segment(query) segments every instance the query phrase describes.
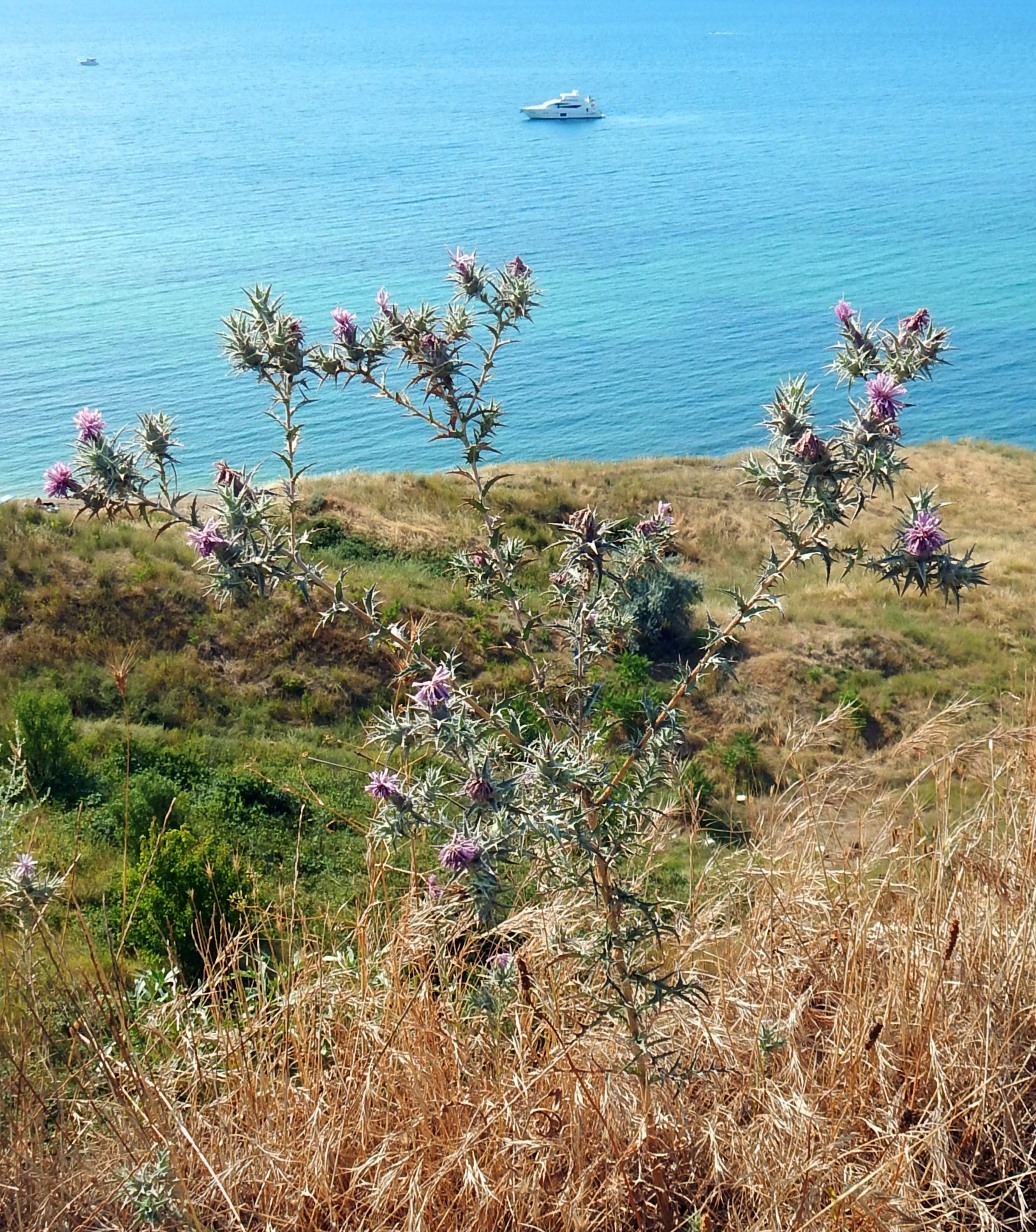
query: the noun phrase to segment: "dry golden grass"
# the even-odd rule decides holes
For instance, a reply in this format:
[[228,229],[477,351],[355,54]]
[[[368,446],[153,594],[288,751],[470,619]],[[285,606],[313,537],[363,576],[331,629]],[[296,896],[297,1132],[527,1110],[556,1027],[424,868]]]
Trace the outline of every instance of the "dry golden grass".
[[[1036,469],[1031,451],[979,442],[937,442],[909,450],[912,469],[901,480],[901,496],[934,484],[947,507],[944,522],[958,549],[974,546],[976,559],[988,561],[989,586],[968,596],[959,612],[913,595],[903,600],[867,575],[827,582],[819,565],[796,571],[788,581],[784,620],[756,622],[747,634],[748,661],[739,670],[741,685],[725,692],[720,707],[706,706],[700,727],[710,735],[747,725],[767,742],[773,730],[782,730],[798,710],[809,717],[835,700],[844,683],[860,689],[877,718],[885,742],[915,723],[933,701],[944,705],[967,690],[987,705],[984,723],[997,713],[1005,693],[1023,694],[1036,647],[1032,602],[1036,562],[1031,549],[1036,528]],[[704,582],[706,605],[718,616],[726,610],[725,588],[749,583],[756,575],[767,539],[770,508],[741,483],[738,459],[679,458],[607,463],[556,462],[505,467],[509,478],[494,491],[510,524],[524,534],[549,538],[549,523],[584,504],[595,505],[605,517],[619,517],[641,512],[662,496],[673,503],[678,543],[692,572]],[[462,546],[475,531],[463,506],[464,486],[451,476],[359,475],[315,479],[313,489],[349,528],[398,546],[442,549]],[[887,500],[879,502],[879,512],[865,514],[846,536],[889,544],[895,515]]]
[[[978,739],[960,739],[962,715],[934,716],[895,752],[917,772],[906,789],[884,792],[879,766],[842,760],[759,807],[752,844],[740,851],[717,847],[696,875],[670,956],[707,985],[707,1006],[671,1012],[665,1026],[676,1054],[693,1076],[656,1086],[658,1128],[654,1138],[676,1209],[716,1232],[822,1229],[1023,1229],[1036,1202],[1036,728],[998,728]],[[69,985],[67,1023],[24,1017],[20,1032],[2,1037],[11,1077],[0,1169],[0,1226],[37,1231],[130,1226],[118,1173],[168,1146],[187,1227],[284,1231],[474,1229],[621,1230],[657,1227],[636,1084],[616,1070],[620,1043],[605,1026],[580,1033],[571,983],[551,941],[552,919],[528,915],[519,922],[523,976],[499,1027],[472,1016],[449,977],[484,961],[437,940],[436,909],[414,895],[390,930],[374,906],[349,939],[355,955],[330,961],[312,944],[267,987],[236,978],[232,951],[210,994],[179,995],[126,1023],[118,996]],[[805,757],[809,741],[788,744],[789,758]],[[44,960],[46,935],[36,935],[36,970]]]

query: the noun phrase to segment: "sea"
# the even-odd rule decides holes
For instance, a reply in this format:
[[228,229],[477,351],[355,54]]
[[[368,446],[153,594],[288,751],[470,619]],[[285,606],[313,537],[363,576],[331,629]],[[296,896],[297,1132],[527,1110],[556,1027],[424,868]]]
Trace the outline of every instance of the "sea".
[[[402,304],[443,298],[449,249],[461,246],[493,265],[520,254],[543,287],[542,305],[500,362],[492,390],[507,412],[498,442],[503,460],[723,454],[761,443],[761,406],[783,376],[809,371],[822,422],[837,422],[847,403],[826,371],[835,337],[831,306],[845,296],[869,318],[890,320],[923,306],[953,331],[952,364],[913,391],[904,439],[981,438],[1036,447],[1036,6],[1029,0],[723,0],[247,0],[0,0],[0,496],[38,493],[44,467],[71,456],[72,415],[84,405],[100,408],[112,430],[158,408],[178,421],[184,483],[207,484],[215,457],[253,467],[279,443],[256,383],[230,373],[219,339],[222,318],[243,303],[243,287],[270,283],[314,339],[328,337],[334,306],[371,315],[380,286]],[[302,458],[315,472],[447,468],[451,449],[362,389],[313,386],[303,418]],[[593,93],[607,118],[596,122],[531,123],[518,110],[565,90]]]

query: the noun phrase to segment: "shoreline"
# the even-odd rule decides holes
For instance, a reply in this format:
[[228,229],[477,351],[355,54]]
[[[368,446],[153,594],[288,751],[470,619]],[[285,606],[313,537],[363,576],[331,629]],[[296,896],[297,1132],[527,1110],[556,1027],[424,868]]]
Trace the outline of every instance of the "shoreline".
[[[646,454],[617,459],[566,457],[559,456],[545,459],[494,461],[485,467],[488,472],[532,472],[542,468],[585,469],[631,468],[635,470],[646,465],[661,467],[682,466],[737,465],[750,454],[762,452],[765,442],[724,454]],[[412,468],[373,470],[358,467],[327,471],[307,470],[302,481],[305,488],[352,479],[367,481],[394,477],[418,480],[447,479],[451,474],[451,466],[444,466],[426,470]],[[1003,453],[1004,457],[1031,456],[1036,460],[1036,447],[978,437],[965,436],[957,438],[933,438],[905,446],[908,456],[946,449],[970,448]],[[48,499],[42,495],[42,481],[37,489],[24,492],[14,491],[0,494],[0,503],[54,504],[59,508],[74,508],[77,502],[70,499]],[[213,490],[209,483],[196,486],[184,485],[183,492],[200,494]],[[272,487],[281,477],[273,475],[264,479],[260,468],[259,479],[264,486]]]

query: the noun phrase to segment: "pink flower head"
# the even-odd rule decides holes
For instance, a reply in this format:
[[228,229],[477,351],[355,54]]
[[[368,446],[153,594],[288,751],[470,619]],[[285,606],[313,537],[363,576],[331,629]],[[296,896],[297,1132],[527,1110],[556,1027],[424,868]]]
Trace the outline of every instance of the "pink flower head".
[[504,950],[498,953],[491,959],[489,965],[491,969],[502,975],[507,974],[511,969],[514,963],[514,958],[512,952]]
[[304,329],[302,321],[296,318],[288,318],[286,322],[286,328],[289,335],[292,340],[297,343],[301,343],[304,336]]
[[531,272],[530,269],[520,256],[517,255],[506,264],[505,269],[508,274],[514,277],[528,276]]
[[901,336],[925,333],[931,324],[931,317],[927,308],[922,308],[898,322]]
[[33,881],[38,865],[36,860],[30,853],[22,853],[16,859],[11,867],[9,875],[11,880],[25,884]]
[[78,433],[77,439],[81,443],[87,443],[95,441],[102,436],[105,426],[105,422],[100,411],[85,407],[72,418]]
[[466,796],[475,803],[486,804],[493,800],[495,792],[494,785],[486,773],[472,774],[464,783],[463,790]]
[[905,387],[899,384],[893,376],[885,372],[881,372],[865,384],[872,411],[877,419],[886,419],[895,420],[903,405],[903,400],[907,392]]
[[922,509],[916,513],[912,522],[900,532],[904,550],[909,555],[919,559],[927,559],[942,548],[949,541],[941,529],[941,519],[930,510]]
[[655,514],[651,517],[641,521],[636,526],[637,531],[647,536],[655,535],[661,532],[664,528],[672,526],[673,522],[672,508],[669,502],[659,500]]
[[402,799],[400,779],[390,770],[376,770],[371,772],[368,783],[363,790],[375,800],[393,802]]
[[66,463],[58,462],[44,472],[43,481],[43,489],[46,496],[66,498],[77,486],[74,479],[72,470]]
[[382,314],[388,316],[392,314],[392,306],[390,302],[389,294],[383,286],[376,295],[376,302]]
[[414,700],[417,705],[431,712],[437,712],[449,698],[451,694],[452,675],[444,663],[439,663],[430,679],[419,686],[414,695]]
[[438,855],[439,862],[445,869],[457,873],[465,871],[474,865],[480,859],[482,852],[481,848],[477,841],[469,837],[454,833],[450,840],[439,850]]
[[476,253],[464,253],[458,245],[456,252],[449,252],[452,268],[462,279],[469,279],[473,276],[475,269]]
[[356,335],[356,318],[354,314],[340,307],[336,307],[330,314],[334,323],[332,330],[333,335],[337,341],[348,344],[354,343]]
[[799,438],[793,446],[793,453],[803,461],[811,463],[816,461],[825,452],[825,445],[821,438],[811,430],[807,430]]
[[842,299],[834,306],[834,314],[839,322],[843,325],[848,325],[855,315],[853,307],[849,302]]
[[187,530],[185,537],[188,543],[195,551],[199,557],[206,558],[228,546],[228,542],[222,533],[218,521],[214,518],[210,518],[201,528],[193,527]]

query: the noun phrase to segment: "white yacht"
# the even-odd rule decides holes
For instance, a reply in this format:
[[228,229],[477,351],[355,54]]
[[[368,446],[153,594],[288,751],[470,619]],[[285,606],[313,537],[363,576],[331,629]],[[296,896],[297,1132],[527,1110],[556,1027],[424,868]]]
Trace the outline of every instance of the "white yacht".
[[98,60],[93,57],[87,57],[79,60],[79,64],[82,66],[98,66]]
[[558,97],[538,105],[523,107],[522,112],[531,119],[544,120],[594,119],[604,118],[598,107],[595,99],[591,96],[581,97],[578,89],[562,93]]

